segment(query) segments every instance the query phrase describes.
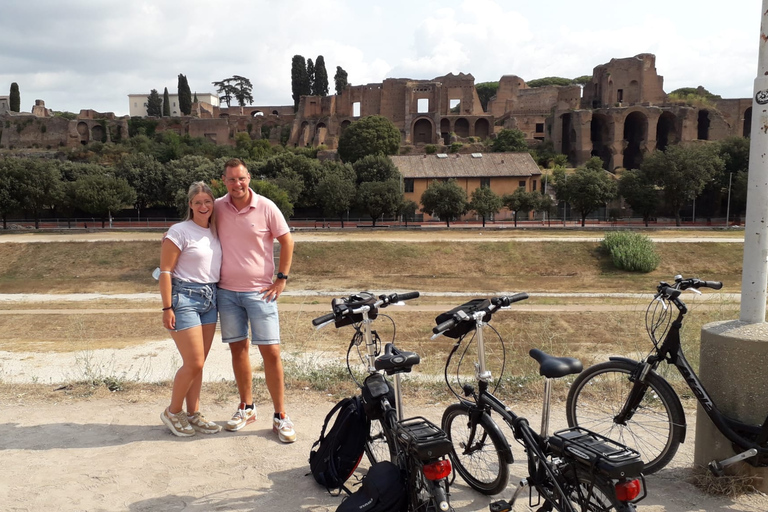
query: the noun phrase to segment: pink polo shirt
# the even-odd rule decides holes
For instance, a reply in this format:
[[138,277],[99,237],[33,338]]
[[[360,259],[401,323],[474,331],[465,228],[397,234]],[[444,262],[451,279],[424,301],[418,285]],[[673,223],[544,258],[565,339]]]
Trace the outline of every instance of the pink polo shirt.
[[217,232],[222,248],[222,262],[218,286],[230,291],[247,292],[258,291],[271,285],[275,269],[273,253],[274,239],[291,231],[281,211],[272,201],[250,190],[251,200],[249,205],[238,212],[228,193],[215,201],[216,223]]

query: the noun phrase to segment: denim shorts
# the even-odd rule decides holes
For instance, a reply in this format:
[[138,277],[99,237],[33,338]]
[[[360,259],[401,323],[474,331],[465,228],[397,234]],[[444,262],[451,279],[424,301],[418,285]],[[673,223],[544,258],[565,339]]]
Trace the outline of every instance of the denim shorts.
[[279,319],[276,301],[264,301],[262,292],[238,292],[218,288],[218,303],[221,320],[221,333],[223,343],[230,343],[240,341],[248,338],[250,323],[251,335],[250,339],[253,345],[268,345],[279,344],[280,340]]
[[215,283],[205,284],[187,282],[174,278],[172,282],[172,305],[175,315],[175,332],[206,324],[216,324],[218,315],[217,308],[217,287]]

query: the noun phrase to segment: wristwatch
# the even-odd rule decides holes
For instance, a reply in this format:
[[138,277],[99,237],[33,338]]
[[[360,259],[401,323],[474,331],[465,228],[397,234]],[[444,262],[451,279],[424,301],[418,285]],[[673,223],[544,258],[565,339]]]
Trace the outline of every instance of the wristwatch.
[[278,278],[276,279],[282,279],[287,280],[289,276],[286,274],[281,273],[283,272],[278,272],[276,277]]

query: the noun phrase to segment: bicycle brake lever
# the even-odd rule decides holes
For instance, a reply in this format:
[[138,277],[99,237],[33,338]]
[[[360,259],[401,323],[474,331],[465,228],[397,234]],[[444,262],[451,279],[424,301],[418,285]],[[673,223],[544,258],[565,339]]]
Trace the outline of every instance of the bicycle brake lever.
[[700,295],[703,293],[701,291],[695,288],[690,288],[687,290]]
[[444,334],[441,332],[439,333],[433,334],[430,338],[430,340],[434,340],[434,339],[438,338]]
[[404,306],[406,305],[404,301],[397,301],[399,302],[390,303],[390,305],[399,306]]
[[667,304],[663,299],[661,295],[658,295],[652,300],[661,302],[664,311],[666,311],[668,309],[668,305]]
[[332,319],[328,321],[323,323],[316,326],[315,325],[315,330],[319,330],[330,324],[335,322],[335,319]]

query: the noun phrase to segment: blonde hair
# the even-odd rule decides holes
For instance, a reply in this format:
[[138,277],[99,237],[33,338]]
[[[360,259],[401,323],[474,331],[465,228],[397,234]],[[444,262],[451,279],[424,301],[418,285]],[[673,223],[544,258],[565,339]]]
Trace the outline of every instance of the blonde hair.
[[[193,198],[199,194],[203,193],[210,196],[211,200],[215,202],[215,198],[209,185],[202,181],[198,181],[191,184],[188,191],[188,204],[192,202]],[[216,230],[216,226],[215,207],[212,211],[209,221],[209,227],[213,235],[217,237]],[[191,207],[188,207],[186,217],[183,221],[193,220],[194,212]]]

